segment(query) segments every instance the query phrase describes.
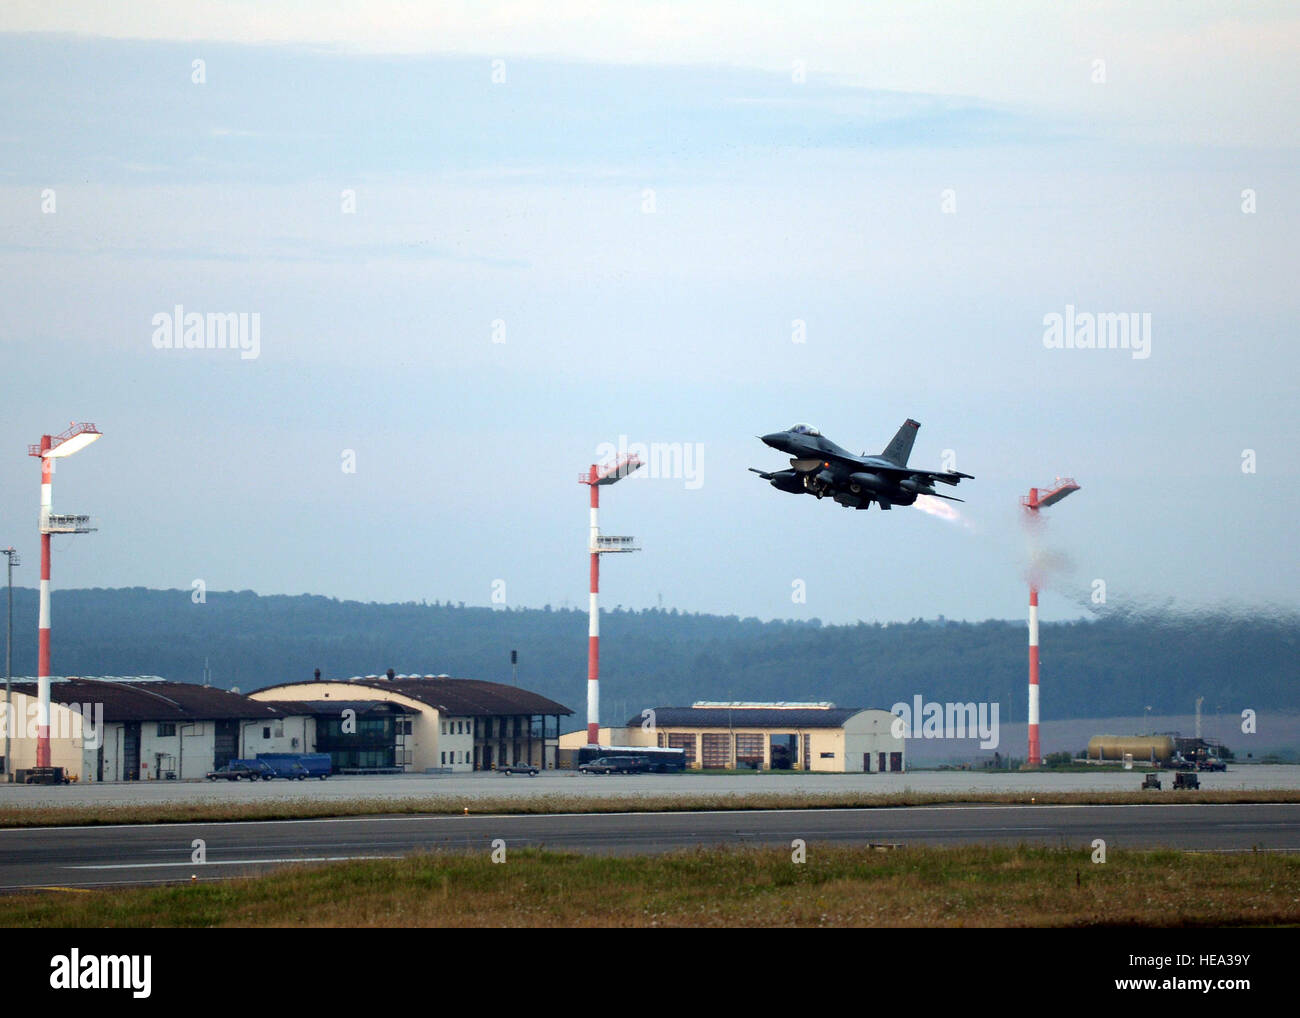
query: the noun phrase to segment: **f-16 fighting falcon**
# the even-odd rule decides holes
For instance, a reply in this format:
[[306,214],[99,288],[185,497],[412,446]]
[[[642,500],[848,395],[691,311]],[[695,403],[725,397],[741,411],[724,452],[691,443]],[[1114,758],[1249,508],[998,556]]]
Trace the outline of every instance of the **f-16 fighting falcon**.
[[906,465],[920,424],[908,418],[881,454],[855,456],[822,435],[819,430],[807,424],[797,424],[787,430],[760,436],[764,443],[791,456],[791,469],[769,472],[748,468],[784,492],[812,494],[820,499],[829,494],[844,507],[866,510],[875,500],[883,511],[895,505],[910,506],[922,494],[959,502],[963,500],[934,491],[934,481],[955,486],[962,478],[973,479],[971,475],[954,471],[933,471],[911,468]]

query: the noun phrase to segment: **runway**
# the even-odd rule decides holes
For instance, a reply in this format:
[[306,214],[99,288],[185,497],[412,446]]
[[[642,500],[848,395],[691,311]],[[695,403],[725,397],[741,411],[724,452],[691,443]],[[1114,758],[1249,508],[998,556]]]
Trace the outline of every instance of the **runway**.
[[[814,853],[817,843],[923,845],[1019,842],[1084,849],[1103,838],[1109,853],[1128,848],[1163,847],[1203,851],[1300,851],[1300,804],[1200,805],[1107,806],[944,806],[873,809],[650,813],[364,817],[305,820],[11,829],[0,830],[0,891],[11,892],[41,888],[81,888],[227,878],[296,863],[367,857],[394,857],[422,851],[492,851],[494,841],[504,841],[507,850],[537,845],[560,851],[635,854],[713,845],[788,845],[801,838]],[[204,862],[192,861],[201,841]]]
[[[487,799],[533,799],[545,796],[617,798],[667,796],[688,799],[759,794],[806,795],[872,793],[899,795],[911,793],[967,794],[1097,792],[1140,792],[1142,773],[1100,770],[1083,772],[1019,771],[916,771],[883,774],[768,772],[745,774],[645,774],[622,776],[587,776],[571,770],[547,771],[536,778],[481,772],[450,775],[335,776],[326,781],[223,782],[183,781],[84,783],[59,787],[0,784],[0,808],[39,808],[64,805],[117,806],[210,803],[256,803],[301,801],[394,800],[429,797],[462,804]],[[1233,765],[1228,771],[1199,773],[1200,786],[1207,791],[1300,790],[1300,765]],[[1172,774],[1162,775],[1165,791],[1172,787]]]

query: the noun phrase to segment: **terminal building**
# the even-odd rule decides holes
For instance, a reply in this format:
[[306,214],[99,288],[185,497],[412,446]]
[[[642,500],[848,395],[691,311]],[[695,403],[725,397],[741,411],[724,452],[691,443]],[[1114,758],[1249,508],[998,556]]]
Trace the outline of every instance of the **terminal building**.
[[[600,729],[601,746],[654,746],[683,749],[687,767],[695,769],[743,769],[875,773],[905,770],[905,739],[894,731],[895,716],[885,709],[841,708],[830,703],[746,702],[697,702],[689,707],[654,707],[628,720],[624,727]],[[587,743],[585,730],[564,735],[560,743],[565,751],[575,751]]]
[[390,770],[422,772],[491,770],[499,766],[529,765],[544,769],[556,767],[561,718],[573,714],[568,707],[520,687],[479,680],[457,679],[444,675],[397,675],[391,671],[386,675],[369,675],[340,680],[315,679],[272,686],[250,693],[252,699],[285,715],[311,717],[315,734],[314,751],[330,753],[336,770]]

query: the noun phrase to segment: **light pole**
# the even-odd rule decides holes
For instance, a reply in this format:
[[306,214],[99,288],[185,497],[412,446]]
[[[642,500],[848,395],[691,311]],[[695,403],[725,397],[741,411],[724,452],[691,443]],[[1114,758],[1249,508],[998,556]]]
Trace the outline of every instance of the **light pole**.
[[7,558],[8,586],[8,610],[6,654],[5,713],[4,721],[5,729],[4,766],[6,784],[12,781],[11,747],[10,742],[12,726],[12,713],[11,690],[12,664],[13,596],[13,583],[12,576],[14,567],[21,564],[19,556],[13,546],[2,550]]
[[600,554],[638,551],[632,537],[601,537],[598,524],[599,487],[614,483],[636,470],[643,464],[636,455],[624,455],[605,467],[593,465],[579,476],[579,482],[588,485],[590,490],[589,542],[590,562],[588,670],[588,745],[597,745],[599,737],[599,690],[598,679],[599,657],[599,619],[598,596]]
[[43,768],[50,767],[49,717],[50,710],[50,535],[56,533],[87,533],[93,530],[86,515],[55,515],[52,509],[52,477],[54,460],[71,456],[99,438],[101,434],[93,424],[74,422],[66,431],[56,436],[43,435],[39,443],[28,447],[29,455],[39,458],[41,463],[41,496],[39,526],[41,538],[41,566],[38,649],[38,702],[36,767]]
[[[1039,729],[1039,662],[1037,577],[1031,576],[1029,608],[1029,647],[1028,734],[1028,766],[1037,766],[1041,764]],[[1047,489],[1031,488],[1028,495],[1021,498],[1022,505],[1031,512],[1033,518],[1037,521],[1039,509],[1053,505],[1080,488],[1071,478],[1057,478],[1054,487]]]

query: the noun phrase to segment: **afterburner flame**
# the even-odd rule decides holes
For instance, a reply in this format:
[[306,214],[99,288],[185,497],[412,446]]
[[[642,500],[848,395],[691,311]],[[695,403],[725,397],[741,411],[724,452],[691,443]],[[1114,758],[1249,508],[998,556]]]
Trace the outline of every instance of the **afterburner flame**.
[[970,526],[953,504],[931,496],[919,494],[912,506],[927,514],[966,526]]

